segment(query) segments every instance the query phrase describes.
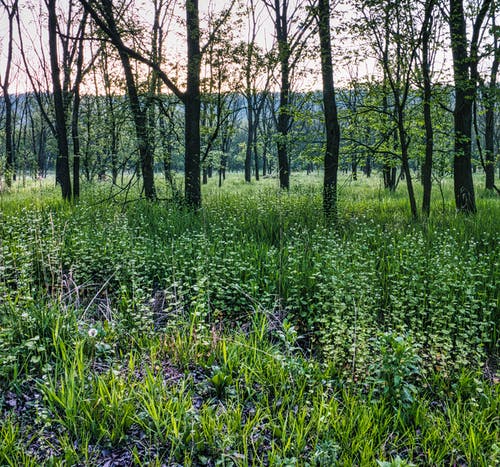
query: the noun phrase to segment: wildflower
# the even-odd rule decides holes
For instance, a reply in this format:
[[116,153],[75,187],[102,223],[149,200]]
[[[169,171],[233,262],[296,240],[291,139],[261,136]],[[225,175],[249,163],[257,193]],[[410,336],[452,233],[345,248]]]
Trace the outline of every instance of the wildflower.
[[93,328],[90,328],[88,331],[88,333],[89,337],[93,338],[96,337],[98,332],[97,329]]

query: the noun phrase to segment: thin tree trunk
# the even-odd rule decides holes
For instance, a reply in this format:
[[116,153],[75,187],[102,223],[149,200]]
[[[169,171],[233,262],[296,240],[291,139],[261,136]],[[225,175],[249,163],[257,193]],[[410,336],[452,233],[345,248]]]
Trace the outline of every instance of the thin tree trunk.
[[404,122],[402,109],[399,109],[398,116],[398,129],[400,137],[401,146],[402,166],[402,175],[404,175],[404,179],[406,180],[411,212],[413,218],[416,219],[418,218],[418,211],[413,187],[411,174],[409,165],[408,148],[408,138],[406,132],[404,128]]
[[112,0],[101,0],[99,7],[106,19],[105,24],[97,13],[87,1],[80,0],[86,10],[98,23],[106,32],[117,49],[120,57],[125,78],[130,107],[134,123],[137,143],[140,157],[140,166],[142,175],[144,191],[146,199],[151,200],[156,200],[156,193],[154,181],[153,150],[149,138],[147,123],[147,116],[145,111],[141,106],[139,98],[138,91],[130,61],[130,54],[135,55],[132,50],[126,47],[122,39],[115,20]]
[[[246,99],[247,103],[247,118],[248,126],[246,146],[244,168],[244,172],[245,182],[251,182],[251,173],[252,151],[252,147],[254,127],[252,99],[250,95],[251,91],[248,87],[251,85],[247,84],[247,93]],[[249,75],[246,80],[248,81],[250,80]],[[246,73],[250,74],[249,69]]]
[[14,155],[13,138],[12,115],[12,104],[10,96],[8,92],[8,84],[3,86],[3,90],[5,106],[5,149],[6,153],[5,172],[5,179],[7,187],[10,187],[12,184],[12,180],[14,173]]
[[80,141],[78,128],[79,118],[80,96],[79,88],[77,89],[74,95],[72,115],[72,121],[71,125],[72,129],[73,151],[73,197],[75,200],[79,198],[80,192]]
[[83,41],[87,16],[85,11],[82,21],[81,29],[78,47],[78,53],[76,66],[77,70],[73,91],[73,103],[71,127],[73,146],[73,199],[78,199],[80,195],[80,142],[78,124],[79,126],[79,114],[81,98],[80,95],[80,85],[83,75]]
[[147,117],[145,112],[141,107],[130,61],[128,54],[119,50],[120,57],[125,76],[129,100],[134,122],[137,141],[140,156],[141,170],[143,180],[144,192],[146,199],[151,200],[156,200],[156,193],[154,181],[153,158],[152,149],[149,140],[147,125]]
[[371,156],[369,155],[366,156],[365,165],[365,174],[367,178],[369,178],[371,177],[372,167]]
[[253,154],[255,169],[255,177],[256,181],[259,181],[260,177],[259,172],[259,158],[258,154],[257,135],[258,123],[259,119],[259,115],[260,111],[256,115],[255,114],[254,123],[252,135],[252,146]]
[[200,78],[201,56],[200,45],[199,16],[198,0],[186,0],[187,38],[187,54],[188,58],[187,69],[187,83],[185,95],[185,170],[185,195],[186,203],[193,208],[197,208],[201,206],[200,164],[200,153],[201,149],[200,138]]
[[5,106],[5,130],[4,128],[6,157],[5,166],[5,179],[7,187],[11,187],[12,179],[15,174],[15,159],[13,139],[12,110],[12,102],[9,94],[10,74],[12,65],[13,47],[13,21],[18,12],[17,10],[18,4],[17,0],[10,6],[3,0],[1,2],[8,15],[7,61],[5,65],[4,78],[1,84]]
[[54,105],[58,154],[56,162],[56,182],[60,184],[63,199],[70,200],[72,195],[71,186],[69,162],[69,150],[66,123],[66,116],[62,89],[61,85],[57,46],[57,29],[56,0],[46,0],[46,4],[48,11],[48,17],[49,45]]
[[337,216],[337,185],[339,154],[340,130],[338,119],[334,87],[332,57],[330,30],[330,13],[329,0],[318,0],[319,33],[321,54],[321,63],[323,87],[323,103],[325,119],[326,139],[326,150],[324,158],[323,206],[325,217],[329,220],[336,220]]
[[495,126],[495,98],[497,91],[497,79],[500,57],[499,34],[497,28],[499,27],[495,23],[495,5],[492,3],[491,16],[493,24],[494,36],[494,55],[490,75],[490,82],[486,93],[485,106],[486,111],[485,116],[485,188],[492,191],[495,187],[495,155],[494,148]]
[[287,142],[290,119],[289,112],[289,96],[290,90],[289,75],[288,58],[282,59],[281,68],[281,80],[280,103],[278,118],[278,138],[277,147],[280,188],[288,190],[290,173],[288,157]]
[[280,97],[277,124],[278,137],[277,142],[278,168],[280,188],[289,190],[289,178],[290,174],[287,145],[287,141],[290,123],[289,104],[290,106],[290,45],[288,42],[288,2],[284,1],[280,8],[279,0],[275,0],[275,24],[277,36],[279,57],[281,73],[280,92]]
[[425,150],[425,158],[422,167],[422,178],[423,190],[422,211],[427,217],[430,213],[430,208],[432,184],[433,144],[434,134],[431,113],[431,106],[432,90],[431,86],[429,45],[432,28],[432,11],[435,4],[435,0],[427,0],[426,4],[423,28],[422,45],[422,70],[424,90],[423,93],[423,113],[426,137]]

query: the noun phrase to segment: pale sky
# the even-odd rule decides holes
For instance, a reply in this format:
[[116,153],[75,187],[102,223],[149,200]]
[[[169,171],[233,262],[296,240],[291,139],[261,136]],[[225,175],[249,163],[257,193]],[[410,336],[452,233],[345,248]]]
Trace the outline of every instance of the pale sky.
[[[352,78],[362,79],[375,74],[377,69],[375,60],[372,53],[350,38],[346,31],[339,32],[334,29],[332,36],[332,43],[334,50],[334,71],[337,88],[345,85]],[[23,40],[30,66],[37,71],[37,76],[42,82],[44,78],[41,63],[45,59],[48,64],[46,32],[47,21],[43,0],[20,0],[21,8],[21,20],[25,32]],[[177,0],[170,0],[178,6],[170,24],[170,31],[164,45],[164,56],[173,58],[185,56],[185,44],[183,27],[176,23],[175,16],[183,18],[183,14],[179,6],[184,2]],[[272,47],[274,38],[274,29],[268,13],[261,0],[254,0],[259,12],[260,28],[257,38],[258,43],[264,48]],[[19,43],[16,30],[14,49],[14,65],[12,73],[11,92],[23,92],[30,88],[23,70],[15,70],[23,64],[18,51]],[[229,6],[233,0],[200,0],[201,22],[202,29],[207,26],[207,11],[218,11]],[[0,14],[0,74],[3,79],[5,66],[7,33],[7,19],[2,7]],[[134,14],[138,20],[146,25],[152,22],[152,0],[135,0]],[[319,57],[308,61],[305,66],[314,69],[312,75],[302,80],[301,90],[313,87],[320,88]],[[338,6],[332,21],[333,28],[342,24],[345,19],[352,17],[350,7],[345,2],[343,7]],[[245,18],[242,24],[234,27],[233,34],[238,41],[245,41],[248,35]],[[353,51],[360,52],[357,60],[349,63],[342,57]],[[449,52],[440,59],[442,64],[449,64]],[[69,0],[60,0],[61,8],[67,7]],[[312,36],[310,40],[316,43],[318,38]]]

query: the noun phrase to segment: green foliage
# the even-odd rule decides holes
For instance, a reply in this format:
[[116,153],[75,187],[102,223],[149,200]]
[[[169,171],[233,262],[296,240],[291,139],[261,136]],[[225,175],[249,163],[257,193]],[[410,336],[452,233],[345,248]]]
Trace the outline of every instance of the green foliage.
[[417,393],[417,388],[415,384],[420,373],[420,359],[417,354],[409,339],[402,336],[396,336],[390,333],[385,333],[379,337],[377,344],[381,359],[371,367],[375,378],[374,385],[376,394],[385,399],[396,408],[408,409],[414,404]]
[[393,461],[387,462],[389,461],[383,461],[377,460],[377,464],[381,467],[415,467],[415,464],[404,461],[400,456],[396,456],[396,457]]
[[290,194],[281,193],[272,186],[242,185],[229,178],[222,192],[209,184],[204,209],[196,214],[170,204],[135,203],[125,207],[97,203],[104,196],[96,189],[71,208],[50,197],[31,206],[27,193],[1,198],[0,317],[0,465],[99,465],[116,458],[125,464],[242,465],[495,465],[500,459],[497,427],[500,395],[494,360],[498,353],[498,200],[479,196],[479,214],[472,218],[457,217],[451,209],[422,223],[408,222],[402,194],[379,194],[376,184],[357,182],[342,189],[339,225],[335,231],[323,226],[317,179],[295,180]]

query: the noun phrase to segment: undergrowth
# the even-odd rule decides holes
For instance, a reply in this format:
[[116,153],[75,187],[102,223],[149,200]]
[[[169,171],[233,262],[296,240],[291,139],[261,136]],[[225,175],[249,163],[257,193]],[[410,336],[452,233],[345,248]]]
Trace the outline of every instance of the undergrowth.
[[113,461],[117,465],[495,465],[500,459],[498,361],[500,205],[495,197],[478,195],[478,216],[462,217],[437,198],[430,219],[409,221],[404,193],[385,194],[374,181],[346,184],[341,191],[339,223],[334,227],[323,225],[318,179],[295,179],[290,193],[279,192],[268,180],[260,185],[243,185],[229,178],[226,188],[206,187],[202,211],[193,212],[166,201],[155,204],[139,201],[125,205],[102,200],[109,194],[107,186],[89,188],[76,206],[64,205],[50,190],[1,194],[0,262],[0,465],[98,465]]

